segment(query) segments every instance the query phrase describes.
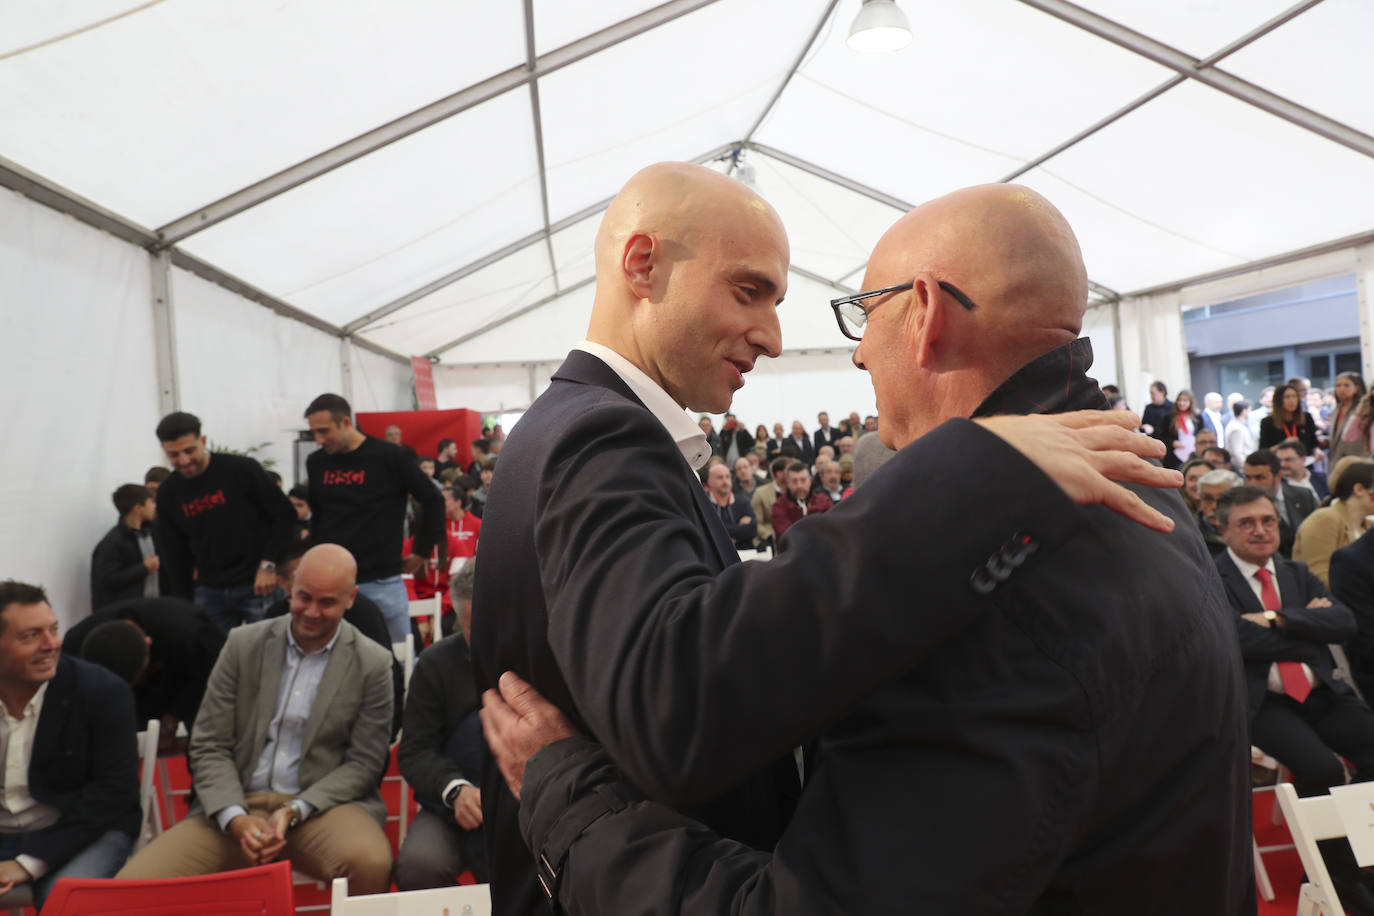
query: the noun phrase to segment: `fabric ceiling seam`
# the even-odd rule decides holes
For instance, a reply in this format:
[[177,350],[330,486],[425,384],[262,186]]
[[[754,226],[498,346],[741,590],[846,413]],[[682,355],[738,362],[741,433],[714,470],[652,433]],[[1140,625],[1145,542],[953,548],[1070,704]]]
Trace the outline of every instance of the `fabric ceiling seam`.
[[790,264],[788,270],[804,278],[829,287],[847,295],[858,291],[835,280],[813,272],[794,264]]
[[1240,101],[1369,157],[1374,157],[1374,138],[1348,125],[1300,105],[1216,67],[1199,67],[1200,61],[1174,48],[1064,0],[1019,0],[1025,4],[1071,24]]
[[854,192],[899,210],[904,213],[914,208],[913,204],[852,179],[773,147],[753,141],[739,143],[741,148],[758,152]]
[[148,0],[140,5],[120,12],[97,21],[42,40],[26,46],[0,53],[0,62],[43,48],[94,30],[163,3],[166,0]]
[[[1169,90],[1183,83],[1187,77],[1176,75],[1150,90],[1046,152],[1027,162],[999,180],[1000,183],[1007,183],[1036,168]],[[1250,44],[1319,3],[1323,0],[1302,0],[1209,56],[1198,61],[1198,67],[1208,67]]]
[[533,70],[527,62],[511,68],[335,146],[159,227],[156,231],[161,244],[168,246],[348,163],[511,90],[708,5],[719,0],[671,0],[536,58]]
[[489,332],[509,322],[550,304],[565,296],[595,283],[594,275],[565,287],[561,292],[544,297],[485,324],[447,343],[433,349],[424,355],[434,360],[443,352]]
[[[551,238],[548,196],[548,179],[546,170],[538,80],[534,76],[528,81],[540,196],[546,251],[556,293],[559,288],[559,277]],[[523,0],[526,44],[526,63],[532,75],[537,66],[537,56],[535,52],[534,15],[534,0]]]
[[[352,334],[401,309],[514,253],[539,242],[603,210],[609,205],[613,197],[609,197],[550,224],[547,230],[541,229],[463,266],[344,325],[343,331]],[[716,148],[689,161],[700,163],[711,161],[738,149],[738,143],[731,143]]]
[[1121,294],[1121,298],[1135,298],[1177,291],[1194,286],[1262,270],[1346,249],[1352,249],[1374,242],[1374,231],[1353,235],[1222,269]]

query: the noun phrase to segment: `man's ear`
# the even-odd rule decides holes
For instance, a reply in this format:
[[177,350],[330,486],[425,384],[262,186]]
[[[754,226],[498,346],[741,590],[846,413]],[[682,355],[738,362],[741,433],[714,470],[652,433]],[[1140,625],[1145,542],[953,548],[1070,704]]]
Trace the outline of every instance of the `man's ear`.
[[912,292],[913,299],[911,309],[912,332],[915,336],[917,366],[929,368],[933,367],[945,343],[942,339],[949,305],[949,298],[937,284],[927,276],[917,276]]
[[622,269],[627,283],[636,297],[643,299],[652,299],[653,275],[656,249],[655,240],[649,235],[642,233],[635,233],[626,241],[622,257]]

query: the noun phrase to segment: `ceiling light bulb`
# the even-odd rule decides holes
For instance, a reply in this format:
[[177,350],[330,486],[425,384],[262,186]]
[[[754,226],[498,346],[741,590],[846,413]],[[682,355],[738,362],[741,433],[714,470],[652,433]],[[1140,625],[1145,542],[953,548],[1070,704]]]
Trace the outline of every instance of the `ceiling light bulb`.
[[862,6],[851,27],[846,44],[851,50],[864,53],[885,53],[899,50],[911,42],[912,36],[907,19],[893,0],[863,0]]

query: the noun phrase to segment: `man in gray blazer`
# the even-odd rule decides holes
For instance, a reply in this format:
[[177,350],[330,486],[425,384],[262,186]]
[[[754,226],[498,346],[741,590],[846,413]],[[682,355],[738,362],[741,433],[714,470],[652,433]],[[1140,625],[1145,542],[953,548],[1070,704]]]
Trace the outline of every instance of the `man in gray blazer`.
[[356,561],[339,545],[319,545],[304,555],[293,584],[290,615],[233,629],[214,668],[196,720],[188,757],[198,799],[186,818],[135,856],[117,877],[146,878],[198,875],[286,859],[298,870],[322,881],[347,876],[352,894],[384,893],[390,886],[391,850],[382,828],[386,813],[377,788],[387,762],[392,708],[391,658],[388,652],[341,619],[356,595]]

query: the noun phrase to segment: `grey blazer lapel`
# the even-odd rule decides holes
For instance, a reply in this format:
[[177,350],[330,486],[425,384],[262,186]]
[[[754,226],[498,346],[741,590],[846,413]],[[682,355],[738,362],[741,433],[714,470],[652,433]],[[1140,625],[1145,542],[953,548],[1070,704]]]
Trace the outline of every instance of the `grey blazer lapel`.
[[325,717],[331,708],[332,701],[353,671],[355,658],[354,641],[358,637],[355,629],[345,621],[340,621],[340,631],[327,663],[303,734],[302,747],[302,760],[308,754]]
[[287,644],[286,631],[291,619],[289,615],[278,619],[270,626],[265,628],[264,639],[258,646],[255,658],[242,668],[249,676],[245,684],[258,684],[258,689],[253,724],[251,761],[257,761],[261,755],[275,709],[286,659]]

